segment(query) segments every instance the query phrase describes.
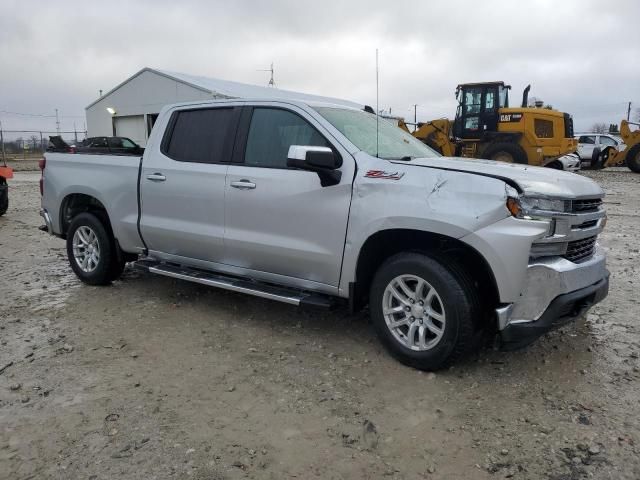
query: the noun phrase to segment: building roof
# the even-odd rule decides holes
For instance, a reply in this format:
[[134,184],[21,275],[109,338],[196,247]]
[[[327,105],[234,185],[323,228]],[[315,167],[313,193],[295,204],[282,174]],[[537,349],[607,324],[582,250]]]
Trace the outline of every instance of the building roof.
[[239,98],[281,99],[327,103],[362,109],[364,105],[346,100],[279,89],[271,87],[266,87],[247,84],[231,81],[185,74],[146,67],[130,77],[87,106],[86,110],[91,107],[123,86],[134,78],[145,72],[151,72],[171,79],[210,94],[214,97]]

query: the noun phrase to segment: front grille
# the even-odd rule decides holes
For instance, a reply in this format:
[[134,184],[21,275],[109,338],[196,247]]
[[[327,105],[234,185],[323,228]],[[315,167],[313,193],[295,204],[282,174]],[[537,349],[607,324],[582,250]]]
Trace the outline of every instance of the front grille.
[[575,263],[588,259],[593,255],[596,243],[596,236],[569,242],[567,248],[566,254],[562,256],[567,259]]
[[599,209],[603,202],[601,198],[595,198],[591,199],[572,200],[572,213],[584,213],[596,211]]

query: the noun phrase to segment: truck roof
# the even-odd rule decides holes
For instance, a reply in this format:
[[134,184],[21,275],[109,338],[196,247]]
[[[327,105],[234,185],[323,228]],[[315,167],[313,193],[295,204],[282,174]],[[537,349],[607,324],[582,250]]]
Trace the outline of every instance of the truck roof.
[[270,102],[285,103],[299,106],[322,107],[329,107],[356,110],[360,111],[364,109],[364,105],[361,106],[357,104],[349,105],[340,103],[312,100],[304,100],[292,98],[281,98],[259,97],[253,98],[231,98],[221,99],[203,100],[184,102],[178,102],[166,105],[164,109],[179,107],[214,105],[229,103],[235,103],[244,102],[249,103]]

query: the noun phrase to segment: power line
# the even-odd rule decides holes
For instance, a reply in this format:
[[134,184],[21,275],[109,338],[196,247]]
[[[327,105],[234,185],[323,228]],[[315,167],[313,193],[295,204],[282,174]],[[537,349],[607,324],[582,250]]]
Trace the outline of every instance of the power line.
[[[16,115],[23,116],[33,117],[50,118],[56,118],[56,114],[52,115],[32,113],[15,112],[11,111],[0,110],[0,114]],[[59,117],[64,118],[84,118],[86,115],[59,115]]]

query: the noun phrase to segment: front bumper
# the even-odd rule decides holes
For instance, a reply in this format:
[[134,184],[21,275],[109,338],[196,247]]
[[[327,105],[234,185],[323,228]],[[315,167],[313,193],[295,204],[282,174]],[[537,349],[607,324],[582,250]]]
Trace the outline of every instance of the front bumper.
[[575,320],[584,314],[589,308],[602,300],[607,296],[609,287],[609,275],[594,284],[567,294],[560,295],[553,300],[539,319],[533,322],[512,323],[500,332],[502,348],[508,350],[520,348],[530,344],[542,335]]
[[608,283],[609,273],[606,267],[606,257],[601,248],[597,246],[592,258],[580,263],[574,263],[561,257],[552,257],[533,261],[528,267],[525,285],[521,293],[520,300],[497,309],[496,313],[498,328],[504,344],[515,348],[526,345],[541,335],[584,314],[587,309],[605,298],[608,292]]
[[579,155],[575,154],[567,154],[562,156],[557,159],[563,166],[563,170],[573,172],[579,171],[581,167],[581,161]]

